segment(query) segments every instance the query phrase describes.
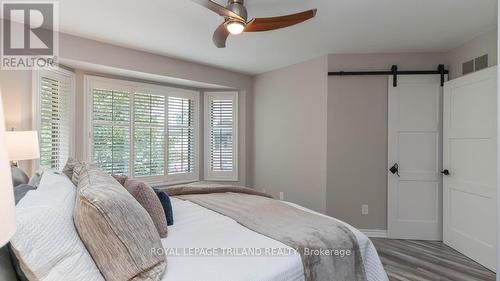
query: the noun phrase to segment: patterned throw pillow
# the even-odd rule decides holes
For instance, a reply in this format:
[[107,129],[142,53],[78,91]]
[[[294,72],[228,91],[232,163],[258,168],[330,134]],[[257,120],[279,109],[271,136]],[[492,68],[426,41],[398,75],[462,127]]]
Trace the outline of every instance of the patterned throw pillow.
[[166,216],[164,210],[160,201],[158,197],[154,191],[150,186],[143,182],[136,180],[130,179],[126,179],[124,185],[125,189],[131,193],[132,195],[141,205],[149,214],[154,223],[157,230],[161,238],[166,238],[168,234],[167,223]]
[[166,257],[162,251],[157,251],[153,249],[161,249],[162,245],[160,237],[151,218],[147,212],[130,193],[126,190],[112,177],[92,165],[86,164],[75,168],[79,175],[76,204],[74,211],[74,221],[81,238],[96,264],[107,281],[122,281],[126,280],[141,281],[153,281],[160,280],[166,269]]

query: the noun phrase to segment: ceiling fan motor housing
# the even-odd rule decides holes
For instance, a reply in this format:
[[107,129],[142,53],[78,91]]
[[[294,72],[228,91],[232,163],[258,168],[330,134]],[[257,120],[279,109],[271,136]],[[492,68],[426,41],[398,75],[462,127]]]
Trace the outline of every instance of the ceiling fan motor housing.
[[248,15],[246,7],[244,5],[244,0],[228,0],[228,3],[227,8],[240,16],[245,20],[245,23],[247,21],[247,17]]

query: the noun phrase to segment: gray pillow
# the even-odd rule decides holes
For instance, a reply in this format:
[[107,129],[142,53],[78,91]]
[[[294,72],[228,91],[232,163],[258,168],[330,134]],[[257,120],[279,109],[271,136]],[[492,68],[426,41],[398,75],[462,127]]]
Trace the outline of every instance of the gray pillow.
[[78,182],[78,177],[74,175],[74,168],[83,164],[85,164],[85,162],[69,157],[62,171],[76,186]]
[[[11,261],[11,257],[8,244],[5,246],[1,248],[0,249],[0,280],[6,280],[4,281],[11,280],[19,280],[16,276],[16,274],[15,270]],[[27,280],[25,279],[21,279],[22,281]]]
[[78,173],[77,197],[74,212],[74,222],[81,239],[91,255],[100,271],[107,281],[121,281],[125,280],[142,281],[151,281],[160,280],[166,269],[166,256],[160,251],[153,251],[153,249],[161,249],[162,245],[160,237],[152,220],[147,212],[131,194],[112,177],[89,163],[75,167],[73,177]]
[[28,184],[35,187],[38,187],[39,185],[44,172],[43,170],[40,170],[36,172],[35,173],[30,179]]
[[24,184],[20,184],[22,185],[19,185],[14,188],[15,198],[15,204],[17,204],[28,192],[32,190],[36,190],[36,187],[30,185]]
[[8,245],[8,250],[14,270],[18,280],[21,281],[29,281],[28,279],[22,270],[21,267],[20,263],[12,249],[10,243]]

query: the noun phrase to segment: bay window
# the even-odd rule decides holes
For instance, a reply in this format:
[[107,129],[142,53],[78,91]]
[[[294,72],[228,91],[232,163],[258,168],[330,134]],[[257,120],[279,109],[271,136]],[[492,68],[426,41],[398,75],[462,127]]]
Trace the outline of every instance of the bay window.
[[135,178],[139,178],[152,183],[170,181],[190,181],[198,180],[198,146],[199,142],[198,131],[199,92],[167,87],[90,76],[86,76],[87,93],[90,98],[88,114],[89,114],[89,160],[110,174],[124,174]]

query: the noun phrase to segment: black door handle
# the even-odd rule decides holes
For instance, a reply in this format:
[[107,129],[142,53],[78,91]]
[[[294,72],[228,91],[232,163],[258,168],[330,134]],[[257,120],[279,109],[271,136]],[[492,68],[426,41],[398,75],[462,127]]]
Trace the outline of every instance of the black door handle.
[[441,173],[444,175],[450,175],[450,174],[449,170],[446,169],[440,172]]
[[400,177],[399,172],[399,167],[398,163],[395,163],[389,170],[392,174],[396,174],[399,178]]

